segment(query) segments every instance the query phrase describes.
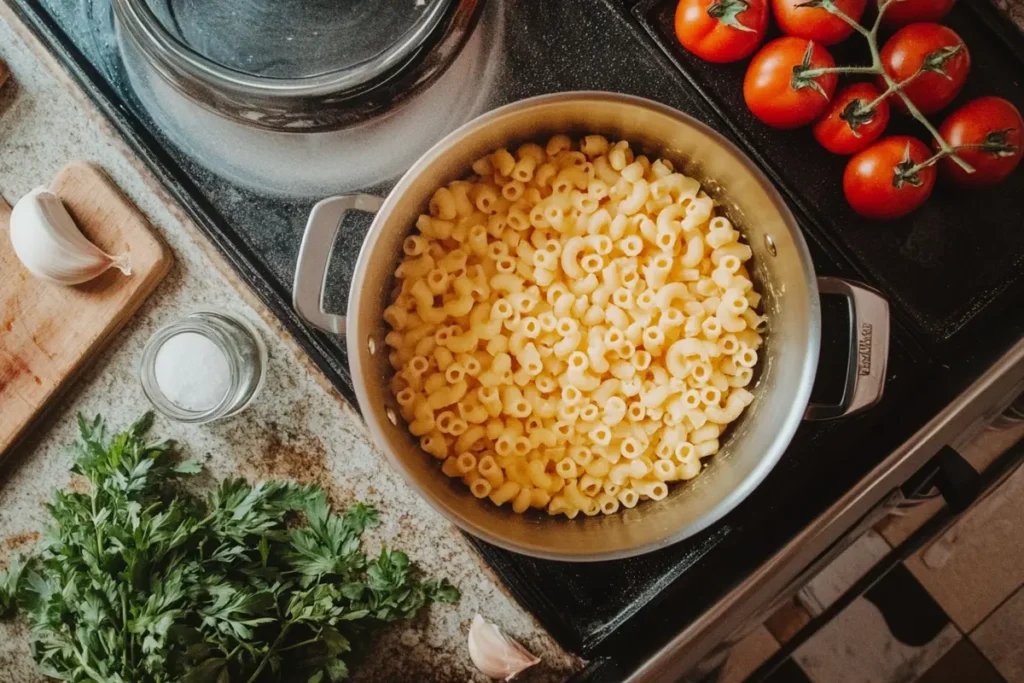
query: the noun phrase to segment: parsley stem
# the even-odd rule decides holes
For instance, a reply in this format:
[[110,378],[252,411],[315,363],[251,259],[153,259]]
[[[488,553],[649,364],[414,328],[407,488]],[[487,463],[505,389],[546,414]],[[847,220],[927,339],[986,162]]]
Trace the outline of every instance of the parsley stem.
[[289,621],[285,623],[280,632],[260,662],[258,666],[252,675],[247,681],[247,683],[255,683],[262,671],[268,663],[271,656],[277,652],[277,648],[295,622]]
[[317,642],[321,639],[317,636],[279,649],[278,652],[284,652]]
[[[101,529],[99,525],[95,525],[96,547],[96,554],[97,560],[103,557],[103,538]],[[94,522],[97,516],[97,491],[95,487],[91,493],[91,508]]]
[[107,683],[107,679],[90,667],[86,661],[85,655],[72,645],[71,646],[77,660],[86,674],[97,683]]
[[126,586],[122,584],[119,591],[120,592],[122,613],[122,623],[121,627],[124,634],[126,657],[123,658],[122,667],[122,673],[127,677],[128,673],[127,669],[130,663],[134,669],[134,644],[133,637],[128,626],[127,611],[127,601]]

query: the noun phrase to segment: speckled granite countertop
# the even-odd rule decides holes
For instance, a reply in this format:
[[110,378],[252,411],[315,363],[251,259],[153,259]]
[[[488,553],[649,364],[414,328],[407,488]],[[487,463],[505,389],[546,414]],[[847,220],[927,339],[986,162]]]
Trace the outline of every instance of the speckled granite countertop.
[[[478,611],[495,621],[543,658],[543,664],[522,677],[523,682],[562,680],[581,663],[564,652],[503,590],[459,532],[417,497],[373,450],[359,419],[326,385],[264,309],[236,281],[205,240],[193,229],[88,102],[12,29],[0,12],[0,57],[9,64],[13,77],[0,92],[0,192],[11,205],[30,188],[47,182],[67,161],[84,158],[101,166],[140,208],[174,252],[176,263],[169,276],[29,439],[7,457],[7,465],[0,475],[0,564],[32,542],[47,520],[43,504],[51,498],[53,488],[68,484],[66,447],[75,437],[74,415],[102,413],[114,428],[129,424],[147,404],[135,373],[145,340],[159,327],[199,307],[217,306],[239,312],[257,324],[270,349],[270,366],[266,385],[256,403],[239,417],[206,426],[181,425],[159,418],[155,432],[179,440],[190,454],[203,460],[217,477],[238,474],[254,479],[276,477],[323,484],[337,504],[360,500],[380,505],[383,523],[368,536],[371,546],[382,542],[404,549],[430,573],[448,575],[464,595],[457,606],[436,606],[412,624],[391,629],[380,640],[354,679],[364,681],[454,681],[488,680],[474,673],[464,641],[472,616]],[[0,679],[7,683],[45,680],[33,669],[22,624],[0,621]]]

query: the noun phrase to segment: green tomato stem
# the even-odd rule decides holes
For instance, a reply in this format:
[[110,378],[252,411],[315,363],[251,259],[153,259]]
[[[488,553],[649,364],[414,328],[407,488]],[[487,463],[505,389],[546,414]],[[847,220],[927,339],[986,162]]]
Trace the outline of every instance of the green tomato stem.
[[844,66],[842,67],[825,67],[805,70],[800,72],[800,76],[807,78],[815,78],[819,76],[830,74],[868,74],[875,75],[880,72],[875,66]]
[[866,105],[865,109],[873,109],[875,108],[891,96],[895,91],[896,93],[897,88],[889,87],[877,98]]
[[[951,157],[955,160],[959,159],[957,152],[964,150],[990,150],[989,144],[984,143],[975,143],[953,146],[949,147],[947,151],[942,149],[931,157],[908,170],[907,174],[909,175],[921,170],[936,163],[940,160],[946,157]],[[968,172],[973,172],[973,169]]]
[[[974,168],[956,154],[954,149],[946,142],[939,132],[914,104],[904,92],[898,90],[898,94],[903,101],[910,113],[921,122],[939,145],[942,152],[946,155],[950,156],[966,173],[974,173]],[[887,74],[883,74],[886,78],[887,82],[892,83],[892,79]]]
[[884,2],[879,2],[878,9],[878,13],[875,21],[869,33],[872,38],[877,39],[877,35],[885,12],[892,3],[900,0],[884,0]]
[[916,73],[904,80],[889,86],[881,95],[866,106],[868,109],[873,108],[880,104],[894,94],[902,90],[925,72],[919,69]]
[[836,16],[853,28],[854,30],[868,38],[870,38],[870,32],[859,23],[843,11],[833,2],[829,2],[824,4],[822,8]]
[[877,36],[885,12],[892,3],[900,0],[885,0],[879,3],[878,15],[872,28],[866,37],[871,55],[873,73],[882,77],[887,85],[886,96],[894,92],[902,99],[909,113],[925,127],[939,145],[941,151],[952,158],[962,169],[969,173],[974,173],[973,167],[958,156],[933,125],[902,90],[903,85],[921,74],[921,69],[901,84],[896,82],[885,70],[882,66]]
[[905,172],[904,176],[912,176],[920,171],[933,165],[943,158],[953,154],[952,149],[948,151],[941,150],[926,160],[913,166]]
[[[999,150],[998,149],[993,149],[989,143],[985,142],[981,143],[977,143],[958,145],[952,148],[954,153],[963,150],[979,150],[987,152],[991,154],[997,154]],[[1009,149],[1011,152],[1015,149],[1011,144]]]

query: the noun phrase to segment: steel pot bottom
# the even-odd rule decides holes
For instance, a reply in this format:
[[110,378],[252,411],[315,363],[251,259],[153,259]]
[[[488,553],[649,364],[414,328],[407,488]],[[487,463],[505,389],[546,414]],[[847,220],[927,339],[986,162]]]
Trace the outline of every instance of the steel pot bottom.
[[[360,407],[376,442],[405,479],[446,517],[476,537],[514,551],[557,560],[588,561],[626,557],[658,549],[701,531],[730,511],[760,483],[785,451],[807,408],[818,359],[820,332],[819,294],[809,254],[794,219],[776,191],[747,157],[713,130],[673,109],[639,98],[603,93],[569,93],[532,98],[498,109],[470,122],[434,146],[406,173],[386,201],[364,196],[336,198],[321,202],[311,215],[296,274],[295,304],[301,314],[322,327],[346,335],[352,375]],[[422,452],[400,418],[387,384],[392,374],[383,340],[387,330],[381,317],[404,239],[436,188],[465,174],[474,160],[501,146],[543,138],[558,133],[601,133],[613,139],[625,139],[652,156],[668,158],[686,173],[699,179],[741,229],[754,252],[752,276],[770,322],[751,405],[723,437],[721,451],[697,479],[673,486],[667,499],[606,516],[570,520],[537,514],[518,515],[474,498],[461,482],[450,480],[439,471],[437,461]],[[375,209],[380,208],[363,245],[354,273],[347,319],[323,313],[320,306],[324,271],[341,215],[349,208]],[[857,321],[874,326],[875,353],[868,352],[862,377],[851,363],[851,381],[843,407],[817,407],[824,417],[868,406],[880,393],[884,374],[887,309],[877,295],[829,280],[827,286],[849,296]],[[865,296],[870,300],[869,322],[864,314]]]

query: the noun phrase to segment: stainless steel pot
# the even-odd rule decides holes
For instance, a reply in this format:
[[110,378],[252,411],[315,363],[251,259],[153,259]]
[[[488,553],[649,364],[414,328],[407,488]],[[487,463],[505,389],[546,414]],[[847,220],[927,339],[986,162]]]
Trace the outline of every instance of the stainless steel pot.
[[[659,549],[703,530],[735,507],[761,482],[783,454],[802,419],[838,418],[872,406],[882,395],[888,349],[888,302],[866,286],[832,278],[816,278],[806,245],[790,211],[760,170],[737,148],[713,130],[677,110],[643,99],[610,93],[580,92],[548,95],[520,101],[485,114],[445,137],[412,166],[385,200],[363,194],[322,200],[311,213],[301,248],[294,283],[294,306],[306,320],[329,332],[346,335],[351,373],[360,407],[376,443],[407,482],[456,525],[487,542],[528,555],[567,561],[597,561],[631,556]],[[669,158],[686,173],[699,179],[741,229],[753,251],[753,277],[769,324],[752,403],[727,432],[720,452],[699,477],[673,488],[666,499],[607,516],[570,520],[533,514],[519,515],[474,498],[460,482],[449,480],[406,430],[387,385],[392,373],[383,342],[387,329],[381,318],[404,239],[436,188],[465,174],[474,160],[499,147],[560,133],[595,133],[626,140],[653,155]],[[821,323],[819,293],[844,295],[850,304],[851,352],[843,400],[837,405],[808,404],[818,361]],[[344,213],[352,209],[377,212],[355,266],[346,318],[323,311],[321,301],[330,251]]]

